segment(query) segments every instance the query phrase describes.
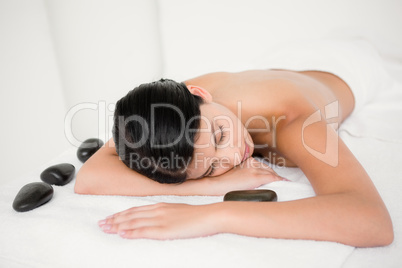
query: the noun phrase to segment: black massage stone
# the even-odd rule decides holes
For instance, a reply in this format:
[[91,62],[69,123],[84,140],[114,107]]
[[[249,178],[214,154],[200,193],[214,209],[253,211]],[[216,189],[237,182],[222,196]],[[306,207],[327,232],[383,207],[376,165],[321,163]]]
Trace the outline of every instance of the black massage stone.
[[277,201],[277,195],[274,191],[270,190],[243,190],[241,191],[232,191],[227,193],[224,197],[224,201],[249,201],[260,202]]
[[41,180],[46,183],[61,186],[68,184],[73,178],[75,173],[75,167],[71,164],[65,163],[61,163],[63,164],[60,164],[49,167],[42,172],[40,176]]
[[18,212],[25,212],[36,208],[48,202],[53,196],[53,190],[52,186],[46,183],[42,182],[33,182],[35,183],[30,183],[22,187],[16,196],[13,203],[13,208]]
[[77,152],[77,156],[80,161],[84,163],[98,150],[104,145],[103,141],[99,139],[95,138],[91,138],[84,141],[78,149]]

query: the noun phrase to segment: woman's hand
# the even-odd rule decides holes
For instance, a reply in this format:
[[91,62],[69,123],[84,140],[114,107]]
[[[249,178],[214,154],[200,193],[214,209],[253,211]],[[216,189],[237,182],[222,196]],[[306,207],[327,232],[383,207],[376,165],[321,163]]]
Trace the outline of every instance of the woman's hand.
[[118,213],[98,222],[101,229],[107,233],[116,233],[125,238],[145,238],[162,240],[169,239],[177,239],[184,238],[201,237],[215,234],[221,231],[222,214],[218,213],[218,208],[221,203],[205,205],[169,204],[163,203],[151,205],[131,208],[125,211]]
[[205,180],[207,187],[204,187],[205,194],[212,195],[223,195],[230,191],[237,190],[247,190],[254,189],[263,185],[276,181],[288,181],[288,180],[280,176],[271,168],[266,164],[259,161],[251,157],[245,160],[246,161],[223,174],[215,177],[207,177],[199,180]]
[[[104,232],[118,234],[125,238],[175,239],[207,236],[222,232],[224,224],[223,222],[225,215],[221,212],[225,209],[221,209],[227,202],[206,205],[169,204],[163,203],[148,206],[134,207],[122,212],[113,215],[103,220],[99,221],[99,225]],[[253,158],[249,158],[245,162],[220,176],[203,178],[199,180],[184,182],[200,186],[202,182],[203,188],[198,188],[198,191],[211,195],[223,195],[228,192],[234,190],[240,190],[253,189],[265,184],[275,181],[286,180],[278,175],[267,165]]]

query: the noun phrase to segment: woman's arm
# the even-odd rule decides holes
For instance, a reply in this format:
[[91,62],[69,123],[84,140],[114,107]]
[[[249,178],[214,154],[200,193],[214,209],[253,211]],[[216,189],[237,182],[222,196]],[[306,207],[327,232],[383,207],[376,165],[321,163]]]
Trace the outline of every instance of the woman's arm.
[[[298,165],[309,179],[316,193],[317,197],[288,202],[281,202],[274,204],[227,204],[228,213],[227,220],[232,222],[225,231],[240,233],[245,235],[284,238],[295,238],[334,241],[358,247],[381,246],[390,244],[393,240],[393,229],[391,220],[387,210],[380,196],[368,175],[364,169],[339,137],[334,129],[327,126],[327,122],[321,121],[313,124],[303,129],[304,118],[300,118],[284,127],[278,135],[278,150],[287,158]],[[247,219],[247,228],[243,227],[245,223],[243,219]],[[312,149],[322,154],[311,153]],[[253,213],[249,212],[252,205]]]
[[167,185],[160,185],[157,183],[128,168],[119,158],[116,152],[113,139],[111,139],[90,158],[86,161],[77,174],[74,189],[76,193],[83,194],[112,195],[145,195],[158,194],[163,190],[167,191],[170,189],[166,189]]
[[[316,197],[286,202],[225,202],[200,206],[194,206],[179,204],[158,204],[149,206],[132,208],[127,211],[119,213],[99,223],[105,232],[114,233],[119,232],[123,237],[132,238],[144,238],[165,239],[204,236],[224,232],[259,237],[323,240],[334,241],[358,247],[383,246],[393,242],[393,229],[391,219],[385,206],[369,177],[363,168],[332,128],[328,128],[325,121],[316,123],[306,128],[302,137],[304,118],[289,123],[278,131],[277,150],[300,167],[309,179],[317,195]],[[331,151],[326,162],[319,159],[306,149],[306,145],[315,150],[325,153],[328,141],[338,143],[337,150]],[[327,161],[339,159],[337,165],[331,166]]]
[[91,158],[86,161],[77,174],[74,191],[80,194],[109,195],[123,195],[138,196],[161,195],[222,195],[231,190],[246,189],[253,189],[270,182],[283,179],[276,174],[272,169],[252,158],[248,159],[248,162],[259,163],[259,165],[253,165],[247,164],[245,168],[237,167],[222,175],[217,177],[205,178],[197,180],[188,180],[181,184],[162,184],[154,181],[128,168],[119,158],[116,152],[113,139],[110,139],[107,143],[94,154]]

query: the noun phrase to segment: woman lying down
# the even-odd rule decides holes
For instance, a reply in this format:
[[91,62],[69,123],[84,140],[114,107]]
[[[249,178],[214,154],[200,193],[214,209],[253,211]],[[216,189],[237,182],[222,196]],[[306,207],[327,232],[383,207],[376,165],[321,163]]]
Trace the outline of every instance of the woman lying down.
[[393,226],[386,207],[366,171],[336,133],[337,126],[362,105],[369,94],[350,88],[348,82],[329,72],[317,71],[293,71],[280,69],[247,71],[236,73],[211,73],[181,83],[165,79],[138,86],[117,102],[115,112],[113,138],[84,164],[77,175],[75,191],[82,194],[148,196],[153,195],[222,195],[233,190],[253,189],[265,184],[284,179],[262,162],[255,160],[252,156],[260,156],[277,165],[299,167],[307,177],[316,193],[314,197],[284,202],[223,202],[205,205],[169,204],[164,203],[130,208],[98,222],[105,233],[116,233],[125,238],[176,239],[206,236],[221,233],[230,233],[258,237],[320,240],[333,241],[359,247],[385,246],[393,242]]

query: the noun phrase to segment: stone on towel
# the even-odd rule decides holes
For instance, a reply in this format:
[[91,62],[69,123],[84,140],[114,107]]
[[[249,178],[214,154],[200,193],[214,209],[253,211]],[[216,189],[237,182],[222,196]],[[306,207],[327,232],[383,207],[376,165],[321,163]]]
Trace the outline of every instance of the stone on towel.
[[53,187],[47,183],[41,182],[34,182],[26,185],[22,187],[16,196],[14,200],[13,205],[14,210],[19,212],[23,212],[31,210],[40,206],[48,202],[53,196]]
[[71,164],[67,163],[63,163],[57,165],[51,166],[46,169],[42,172],[40,176],[41,180],[49,184],[52,184],[62,186],[69,183],[73,178],[75,173],[75,167]]
[[102,140],[96,138],[92,138],[84,141],[78,149],[77,152],[77,156],[80,161],[84,163],[98,150],[104,145],[102,144],[104,144]]

